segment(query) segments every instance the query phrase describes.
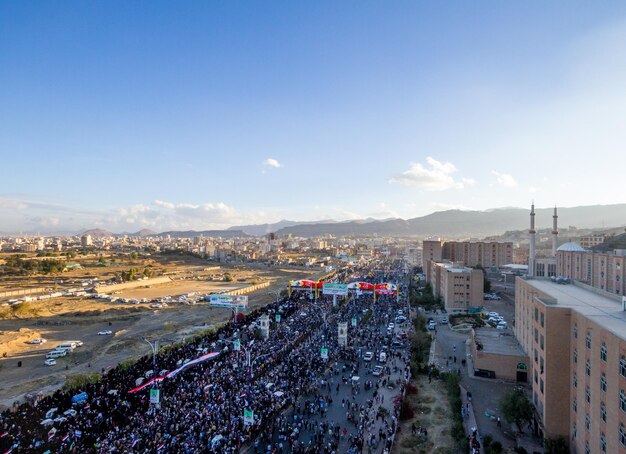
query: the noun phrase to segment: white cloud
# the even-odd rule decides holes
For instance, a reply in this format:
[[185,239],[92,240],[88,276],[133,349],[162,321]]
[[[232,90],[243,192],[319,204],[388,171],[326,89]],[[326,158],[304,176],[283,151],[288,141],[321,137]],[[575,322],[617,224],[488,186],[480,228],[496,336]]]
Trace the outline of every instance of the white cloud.
[[477,181],[471,178],[461,178],[461,181],[464,186],[471,187],[475,185]]
[[470,185],[475,184],[474,180],[466,178],[456,182],[452,175],[457,171],[456,167],[450,162],[440,162],[431,157],[426,157],[427,166],[417,163],[411,163],[409,169],[391,178],[388,183],[396,183],[419,188],[428,191],[441,191],[456,188],[463,188],[465,184]]
[[501,173],[496,171],[492,171],[491,173],[496,176],[496,180],[497,182],[500,186],[510,188],[517,187],[518,184],[516,180],[509,174]]
[[267,158],[269,159],[264,160],[262,164],[266,167],[271,168],[281,168],[282,166],[277,160],[272,158]]

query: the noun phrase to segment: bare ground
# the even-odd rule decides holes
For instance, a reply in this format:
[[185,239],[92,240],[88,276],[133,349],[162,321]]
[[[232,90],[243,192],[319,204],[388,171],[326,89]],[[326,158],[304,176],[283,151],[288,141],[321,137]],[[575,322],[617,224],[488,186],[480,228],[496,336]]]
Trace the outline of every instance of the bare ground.
[[[425,376],[421,375],[410,382],[417,387],[417,394],[411,395],[407,394],[406,398],[415,411],[415,415],[413,419],[403,422],[394,447],[394,454],[402,454],[453,453],[454,441],[450,433],[450,428],[452,424],[452,415],[446,390],[442,383],[434,381],[430,384]],[[412,424],[426,429],[428,433],[427,439],[412,435]]]

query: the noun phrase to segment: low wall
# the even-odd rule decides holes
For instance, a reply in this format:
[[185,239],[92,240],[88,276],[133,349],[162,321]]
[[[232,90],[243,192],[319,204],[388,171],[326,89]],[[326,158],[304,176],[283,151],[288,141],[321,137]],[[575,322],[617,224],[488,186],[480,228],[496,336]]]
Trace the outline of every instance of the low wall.
[[269,287],[270,283],[268,282],[264,282],[264,283],[242,288],[236,290],[228,291],[227,293],[231,295],[242,295],[256,291],[265,288]]
[[30,295],[40,293],[45,293],[50,292],[50,288],[40,287],[36,288],[33,288],[4,291],[0,292],[0,299],[9,299],[21,296]]
[[93,289],[98,293],[108,293],[121,290],[143,287],[150,285],[154,285],[163,284],[171,282],[171,279],[168,277],[159,277],[143,280],[132,281],[118,284],[108,285],[103,285],[97,286]]

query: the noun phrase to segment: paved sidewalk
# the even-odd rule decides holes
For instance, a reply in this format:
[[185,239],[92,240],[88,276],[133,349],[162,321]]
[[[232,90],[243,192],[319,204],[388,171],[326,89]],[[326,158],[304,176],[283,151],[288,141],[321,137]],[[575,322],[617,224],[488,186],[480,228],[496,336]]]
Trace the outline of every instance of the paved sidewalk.
[[[466,434],[469,438],[475,428],[478,434],[477,438],[481,443],[480,453],[484,453],[484,448],[482,445],[482,437],[478,428],[474,411],[474,407],[467,397],[467,390],[461,385],[459,385],[461,391],[461,395],[462,405],[465,410],[464,415],[464,425]],[[469,408],[469,411],[466,410]]]

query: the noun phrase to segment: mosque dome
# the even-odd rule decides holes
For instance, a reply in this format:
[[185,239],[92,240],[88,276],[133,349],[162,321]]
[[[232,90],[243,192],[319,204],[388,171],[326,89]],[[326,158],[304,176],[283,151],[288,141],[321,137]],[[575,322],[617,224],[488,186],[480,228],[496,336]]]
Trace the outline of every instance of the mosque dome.
[[570,252],[579,252],[586,251],[586,249],[585,249],[579,245],[573,242],[567,242],[558,247],[557,252],[559,251]]

